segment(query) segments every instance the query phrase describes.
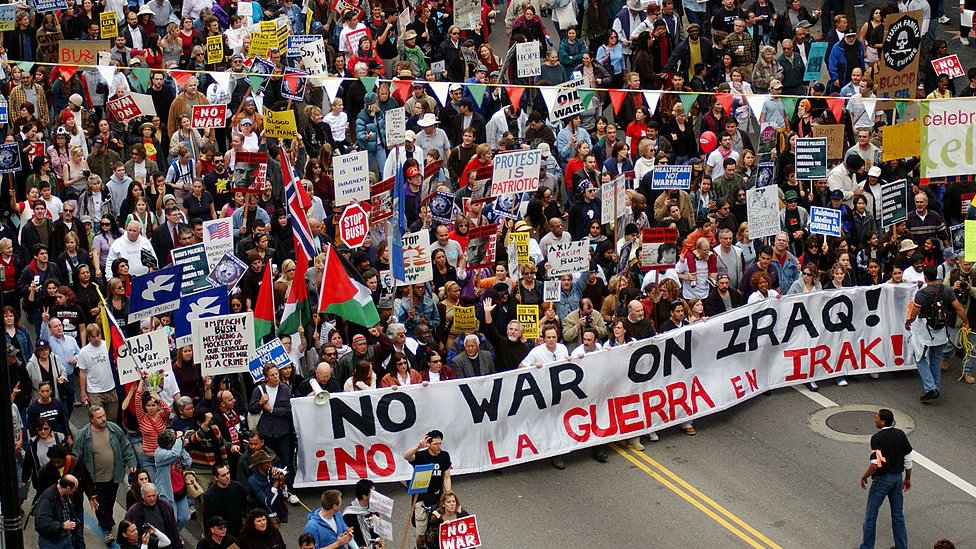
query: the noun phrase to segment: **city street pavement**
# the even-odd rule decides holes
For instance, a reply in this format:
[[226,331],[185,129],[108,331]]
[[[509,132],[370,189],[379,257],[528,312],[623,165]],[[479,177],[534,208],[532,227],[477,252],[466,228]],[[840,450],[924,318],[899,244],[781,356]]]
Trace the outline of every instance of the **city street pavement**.
[[[857,485],[868,459],[867,436],[874,431],[870,413],[863,413],[853,426],[865,435],[860,442],[844,442],[822,435],[811,427],[817,413],[832,405],[860,405],[867,410],[888,407],[911,418],[915,427],[908,435],[917,453],[912,488],[904,500],[908,531],[912,547],[931,547],[935,540],[946,536],[961,548],[976,547],[976,531],[970,522],[976,511],[976,465],[972,457],[976,434],[970,423],[976,387],[954,382],[959,373],[959,360],[953,359],[953,369],[942,380],[942,397],[928,405],[919,404],[920,384],[914,373],[852,379],[848,388],[824,382],[818,395],[802,389],[781,389],[695,423],[699,435],[691,437],[676,429],[661,433],[661,440],[640,453],[614,446],[607,464],[598,464],[586,449],[568,456],[564,472],[542,461],[494,472],[453,478],[464,507],[478,516],[484,547],[512,549],[670,547],[709,548],[753,547],[812,548],[858,547],[867,493]],[[947,2],[950,24],[938,26],[937,38],[948,40],[950,53],[958,53],[965,69],[976,66],[976,41],[967,48],[951,38],[958,27],[958,6]],[[395,499],[393,549],[401,546],[410,501],[402,484],[383,484],[378,489]],[[307,510],[293,506],[290,521],[282,529],[286,543],[295,548]],[[889,510],[884,506],[879,517],[877,548],[892,545]],[[492,43],[498,56],[504,55],[506,42],[502,13]],[[307,507],[317,509],[321,490],[302,490],[298,493]],[[101,536],[90,530],[94,523],[88,515],[86,538],[90,547],[102,547]],[[200,533],[193,521],[184,540],[193,548]],[[37,545],[32,522],[25,531],[26,546]],[[874,4],[857,10],[859,25]],[[72,419],[79,425],[87,418],[79,408]],[[955,80],[957,91],[968,84],[965,77]],[[450,452],[454,441],[444,440],[444,448]],[[802,1],[812,12],[817,3]],[[122,507],[116,505],[116,518],[122,518]],[[344,506],[352,492],[345,488]]]

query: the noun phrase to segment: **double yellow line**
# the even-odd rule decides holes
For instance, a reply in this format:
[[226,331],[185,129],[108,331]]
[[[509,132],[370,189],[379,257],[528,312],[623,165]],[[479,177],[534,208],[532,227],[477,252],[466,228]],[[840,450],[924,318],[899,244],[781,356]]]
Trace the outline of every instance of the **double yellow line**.
[[759,549],[782,549],[781,546],[772,541],[690,484],[644,453],[629,449],[617,442],[609,445],[614,451],[663,485],[688,502],[741,539],[750,546]]

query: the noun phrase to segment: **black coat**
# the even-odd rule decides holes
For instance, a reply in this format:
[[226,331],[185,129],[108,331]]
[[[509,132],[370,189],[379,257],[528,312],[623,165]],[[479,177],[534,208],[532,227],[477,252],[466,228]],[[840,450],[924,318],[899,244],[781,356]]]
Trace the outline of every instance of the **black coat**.
[[[713,287],[703,302],[705,315],[710,316],[714,316],[727,311],[724,301],[719,295],[717,289]],[[729,288],[729,294],[733,309],[741,306],[745,303],[745,299],[733,288]]]

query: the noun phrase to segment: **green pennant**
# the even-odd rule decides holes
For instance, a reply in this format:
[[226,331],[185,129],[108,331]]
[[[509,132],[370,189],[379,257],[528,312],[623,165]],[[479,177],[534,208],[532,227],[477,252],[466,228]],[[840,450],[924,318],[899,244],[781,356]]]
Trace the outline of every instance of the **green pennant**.
[[579,89],[579,95],[581,100],[582,106],[584,110],[588,110],[590,108],[590,104],[595,94],[595,90],[591,89]]
[[899,119],[903,114],[908,103],[907,101],[895,100],[894,102]]
[[34,66],[34,62],[30,61],[19,61],[18,63],[17,61],[17,66],[24,72],[29,72],[32,68]]
[[693,106],[695,102],[698,98],[698,94],[692,93],[679,93],[680,100],[683,106],[686,113],[690,113]]
[[780,97],[780,100],[783,105],[786,115],[787,122],[789,121],[794,113],[798,102],[799,97]]
[[262,75],[252,74],[248,76],[248,80],[250,84],[252,89],[252,93],[256,94],[264,82],[266,78]]
[[378,77],[360,77],[360,80],[363,84],[365,88],[366,93],[370,93],[375,90]]
[[147,67],[141,67],[137,68],[133,68],[132,72],[143,89],[148,89],[151,72],[151,69]]
[[488,85],[484,84],[478,84],[472,83],[466,85],[470,94],[472,95],[473,99],[479,108],[481,108],[484,99],[485,91]]

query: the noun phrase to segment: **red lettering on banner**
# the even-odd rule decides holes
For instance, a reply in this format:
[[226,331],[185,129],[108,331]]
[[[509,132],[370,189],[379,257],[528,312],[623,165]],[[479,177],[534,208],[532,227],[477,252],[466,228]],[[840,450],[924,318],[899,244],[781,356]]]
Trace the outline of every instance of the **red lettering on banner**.
[[[521,459],[524,453],[530,453],[537,456],[538,451],[528,435],[524,432],[518,436],[514,459]],[[493,465],[499,465],[509,462],[511,458],[506,455],[498,455],[495,450],[494,441],[488,441],[487,446],[490,460]]]
[[807,349],[792,349],[784,351],[784,357],[792,359],[792,364],[793,372],[789,375],[785,377],[786,381],[806,380],[808,376],[802,371],[802,360],[807,354]]
[[[590,405],[588,409],[576,407],[571,409],[564,414],[563,423],[567,436],[580,443],[588,441],[592,437],[605,438],[639,431],[655,425],[654,416],[659,416],[661,424],[676,420],[678,410],[682,408],[688,416],[697,414],[701,405],[714,408],[714,402],[698,378],[694,377],[690,384],[683,382],[678,382],[667,385],[663,390],[655,389],[638,394],[626,395],[609,399],[606,405],[609,425],[600,428],[597,405]],[[624,407],[638,404],[643,401],[643,418],[640,414],[640,410],[625,410]]]
[[[814,377],[816,368],[819,364],[828,373],[833,373],[827,361],[831,354],[829,345],[820,345],[810,350],[811,359],[809,367],[809,377]],[[818,356],[821,352],[823,356]]]
[[838,371],[843,368],[845,362],[850,362],[851,368],[855,370],[860,369],[856,358],[856,354],[851,343],[849,342],[844,342],[841,351],[835,370]]
[[487,446],[490,461],[493,465],[497,465],[506,463],[511,460],[508,456],[496,456],[494,445],[494,441],[488,441]]
[[[759,390],[758,381],[758,375],[756,370],[752,369],[745,372],[744,374],[746,383],[748,386],[749,392],[755,392]],[[730,380],[732,384],[737,399],[741,399],[747,394],[748,394],[741,384],[742,380],[742,376],[735,376]]]
[[[353,451],[355,455],[351,455],[344,449],[340,447],[334,449],[336,480],[345,480],[349,477],[346,470],[351,469],[355,474],[355,478],[367,478],[367,468],[371,477],[388,477],[394,475],[396,471],[396,464],[394,455],[390,447],[384,444],[373,444],[368,449],[358,444]],[[316,468],[316,481],[333,481],[325,450],[319,450],[315,452],[315,456],[319,461]],[[385,464],[381,466],[376,458],[381,456]]]
[[860,340],[861,369],[869,367],[866,362],[869,356],[876,366],[880,367],[884,366],[883,362],[875,355],[872,352],[873,348],[881,342],[881,338],[877,338],[870,342],[872,343],[866,345],[864,340]]
[[526,433],[524,433],[519,435],[518,442],[516,450],[516,459],[520,459],[523,455],[523,451],[527,449],[531,451],[532,454],[538,454],[538,452],[531,440]]
[[[833,358],[829,345],[820,345],[812,348],[790,349],[783,352],[784,357],[791,360],[792,373],[784,377],[784,381],[800,381],[815,377],[818,367],[828,374],[839,373],[848,362],[851,370],[862,370],[871,366],[880,367],[886,366],[874,352],[875,348],[881,343],[881,338],[875,338],[869,341],[859,339],[857,349],[852,342],[844,342],[841,346],[840,352]],[[902,365],[904,360],[900,358],[900,349],[896,349],[895,365]]]

